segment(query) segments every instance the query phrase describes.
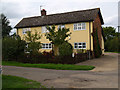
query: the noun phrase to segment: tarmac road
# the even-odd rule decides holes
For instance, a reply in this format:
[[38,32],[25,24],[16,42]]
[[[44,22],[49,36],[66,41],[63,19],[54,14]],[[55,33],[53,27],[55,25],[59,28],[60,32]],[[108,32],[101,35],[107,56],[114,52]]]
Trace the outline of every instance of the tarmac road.
[[11,75],[23,77],[29,79],[35,80],[39,82],[47,87],[51,87],[53,86],[55,88],[118,88],[118,54],[114,53],[105,53],[105,56],[103,56],[100,58],[86,61],[78,64],[79,65],[94,65],[96,68],[93,70],[89,71],[85,71],[67,70],[61,70],[43,69],[37,68],[23,67],[7,66],[3,66],[3,74],[7,75]]

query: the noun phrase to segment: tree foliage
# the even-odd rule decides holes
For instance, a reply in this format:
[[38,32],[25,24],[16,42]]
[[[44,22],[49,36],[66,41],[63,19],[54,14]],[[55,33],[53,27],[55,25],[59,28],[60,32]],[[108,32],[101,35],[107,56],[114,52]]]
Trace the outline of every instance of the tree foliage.
[[9,36],[9,34],[12,28],[9,24],[10,24],[9,20],[7,18],[4,14],[1,14],[2,24],[2,35],[3,37],[8,36]]
[[30,54],[37,53],[38,53],[39,49],[41,48],[41,44],[39,40],[41,39],[41,37],[40,32],[39,34],[36,30],[35,33],[30,32],[32,31],[27,31],[27,34],[25,35],[25,39],[27,43],[26,51],[32,53]]
[[59,46],[65,42],[66,41],[68,41],[67,38],[68,37],[72,34],[68,31],[70,31],[68,27],[68,29],[64,28],[60,29],[62,28],[57,29],[59,30],[55,30],[55,25],[54,25],[51,27],[48,26],[46,27],[49,32],[45,34],[46,38],[50,40],[48,41],[51,41],[54,46],[53,45],[54,50],[53,48],[54,54],[55,55],[59,55]]
[[69,32],[69,29],[63,28],[62,29],[60,28],[57,30],[55,30],[55,25],[54,25],[51,27],[47,26],[47,30],[50,32],[46,33],[46,38],[50,40],[52,43],[52,44],[60,46],[59,45],[66,41],[69,41],[65,39],[71,35],[72,34],[67,32]]
[[94,40],[96,41],[96,45],[94,47],[94,53],[96,58],[100,57],[102,53],[101,47],[100,46],[98,36],[98,32],[96,28],[96,31],[93,36],[94,36]]
[[70,43],[66,42],[63,42],[65,43],[61,44],[59,48],[60,56],[63,56],[72,55],[73,51],[73,47]]
[[120,52],[120,39],[117,37],[112,38],[114,39],[108,40],[105,42],[105,46],[108,48],[104,48],[107,50],[105,51],[114,52]]
[[18,58],[16,57],[22,53],[24,53],[24,49],[26,44],[26,42],[22,40],[21,39],[19,36],[14,36],[16,35],[13,36],[9,37],[11,36],[7,37],[4,37],[2,41],[2,53],[3,59],[8,60],[12,58],[13,60],[13,58],[16,59]]
[[120,35],[120,33],[115,31],[117,30],[113,27],[103,27],[103,29],[104,35],[106,39],[105,46],[105,51],[116,52],[120,52],[120,48],[119,50],[120,44],[120,38],[118,38]]

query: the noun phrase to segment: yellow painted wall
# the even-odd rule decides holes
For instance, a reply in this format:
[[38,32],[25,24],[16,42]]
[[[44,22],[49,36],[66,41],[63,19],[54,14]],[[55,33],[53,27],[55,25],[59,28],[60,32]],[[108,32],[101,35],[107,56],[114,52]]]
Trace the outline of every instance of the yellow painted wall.
[[[89,22],[86,22],[86,30],[81,30],[75,31],[73,30],[74,26],[74,24],[65,24],[65,27],[70,29],[71,34],[72,33],[70,37],[72,38],[68,41],[73,45],[74,48],[74,43],[77,42],[86,42],[86,49],[89,50],[90,48],[89,33]],[[31,30],[34,34],[35,30],[37,30],[35,31],[41,32],[42,36],[41,40],[40,38],[41,43],[50,43],[50,41],[46,39],[45,34],[46,33],[42,33],[42,31],[41,27],[31,27]],[[24,39],[23,31],[22,28],[19,28],[17,32],[17,34],[21,36],[22,39]],[[91,50],[93,50],[93,38],[91,35]],[[94,23],[90,22],[91,26],[91,34],[93,31],[93,24]],[[40,50],[41,52],[45,50],[45,51],[49,51],[52,49],[42,49]],[[56,27],[56,31],[58,27],[58,26],[59,25],[54,26]],[[76,51],[75,49],[74,51]]]

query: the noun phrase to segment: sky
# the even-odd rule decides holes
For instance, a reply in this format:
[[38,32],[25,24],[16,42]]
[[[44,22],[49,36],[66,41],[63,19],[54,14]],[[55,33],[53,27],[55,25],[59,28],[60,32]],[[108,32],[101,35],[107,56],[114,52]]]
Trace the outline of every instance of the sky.
[[[27,17],[38,16],[42,15],[40,13],[40,7],[41,5],[43,10],[44,8],[47,12],[47,16],[49,14],[61,13],[74,11],[81,10],[96,8],[100,8],[102,16],[103,16],[104,24],[103,26],[112,26],[116,28],[117,28],[118,24],[118,1],[120,0],[0,0],[0,13],[4,13],[6,15],[10,22],[10,24],[13,28],[18,22],[20,22],[21,19]],[[11,34],[15,32],[16,30],[17,29],[13,29],[11,33]]]

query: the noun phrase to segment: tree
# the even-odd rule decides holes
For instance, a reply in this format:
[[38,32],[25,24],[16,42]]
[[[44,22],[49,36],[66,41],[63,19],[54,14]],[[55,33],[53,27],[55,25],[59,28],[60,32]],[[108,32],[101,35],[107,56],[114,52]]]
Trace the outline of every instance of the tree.
[[3,38],[2,43],[2,55],[4,60],[10,60],[17,59],[17,58],[20,54],[24,53],[24,50],[26,43],[25,41],[21,40],[20,36],[17,36],[13,35],[15,36],[11,36],[7,37],[9,36]]
[[71,33],[69,33],[69,27],[68,29],[64,28],[60,29],[62,28],[57,29],[59,30],[55,30],[55,25],[54,25],[51,27],[48,26],[46,27],[49,32],[45,34],[46,38],[50,40],[48,41],[51,41],[54,46],[53,47],[54,55],[59,55],[59,46],[65,42],[65,41],[69,41],[67,39],[65,39],[71,35]]
[[73,51],[73,46],[68,42],[64,42],[64,43],[60,45],[59,50],[60,56],[63,56],[72,55]]
[[33,33],[31,31],[27,31],[27,34],[25,35],[25,39],[27,43],[26,51],[29,52],[31,53],[29,54],[33,54],[38,53],[40,48],[41,48],[41,44],[39,40],[41,39],[41,37],[40,32],[39,34],[36,30],[35,33],[31,34]]
[[120,47],[119,49],[120,45],[120,39],[118,37],[114,37],[113,39],[106,41],[105,46],[107,46],[107,51],[112,52],[120,52]]
[[115,30],[117,30],[113,27],[103,27],[104,37],[105,35],[106,40],[108,40],[113,39],[116,35]]
[[3,37],[8,36],[9,36],[9,34],[12,28],[9,24],[10,24],[9,20],[7,18],[4,14],[1,14],[2,24],[2,35]]
[[116,29],[113,27],[103,27],[103,29],[104,35],[106,39],[105,46],[105,51],[118,52],[120,49],[117,47],[120,47],[120,43],[119,45],[120,38],[118,38],[120,35],[120,33],[119,32],[115,32]]

